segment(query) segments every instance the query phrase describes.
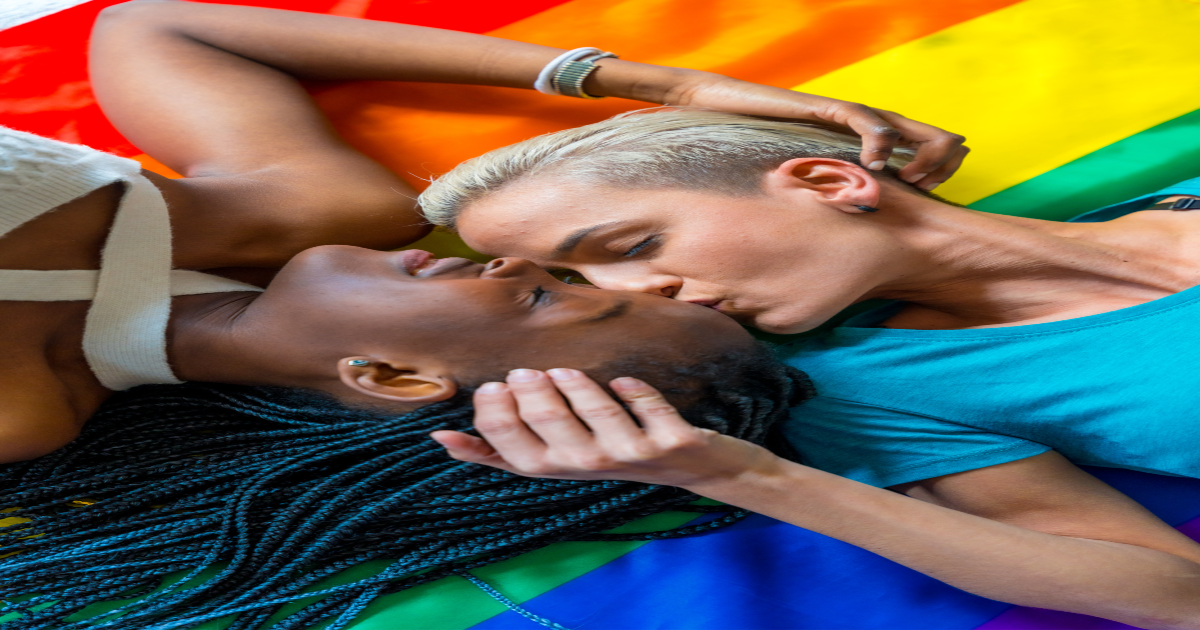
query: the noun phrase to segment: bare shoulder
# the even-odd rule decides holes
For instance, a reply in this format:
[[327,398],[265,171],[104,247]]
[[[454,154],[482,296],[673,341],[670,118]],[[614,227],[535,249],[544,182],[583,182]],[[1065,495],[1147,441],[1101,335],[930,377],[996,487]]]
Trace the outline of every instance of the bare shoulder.
[[[108,393],[98,391],[80,398],[77,392],[71,392],[69,385],[46,365],[30,359],[17,365],[8,365],[0,370],[0,396],[5,402],[0,411],[0,464],[31,459],[47,454],[66,445],[78,435],[85,419]],[[89,409],[80,409],[81,403]]]
[[1052,451],[1021,460],[897,486],[893,489],[918,499],[960,511],[1032,530],[1058,535],[1131,544],[1156,549],[1200,562],[1200,546],[1169,526],[1132,499],[1074,465],[1060,454]]
[[[1139,211],[1114,219],[1108,223],[1124,232],[1131,230],[1146,230],[1149,237],[1168,244],[1174,242],[1179,244],[1185,252],[1194,251],[1194,247],[1200,240],[1200,197],[1177,195],[1165,198],[1150,209]],[[1173,210],[1164,208],[1174,205],[1182,206]]]
[[17,461],[39,456],[61,447],[75,437],[84,423],[111,394],[96,378],[89,368],[81,347],[87,302],[0,302],[0,320],[6,324],[0,331],[0,389],[0,445],[0,462]]

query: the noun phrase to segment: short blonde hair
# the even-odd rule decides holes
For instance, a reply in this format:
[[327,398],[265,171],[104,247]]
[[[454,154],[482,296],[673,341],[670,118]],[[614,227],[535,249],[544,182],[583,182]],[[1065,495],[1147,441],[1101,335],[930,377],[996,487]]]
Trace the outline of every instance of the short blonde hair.
[[[551,176],[621,188],[679,188],[739,196],[758,194],[763,175],[789,159],[801,157],[824,157],[860,164],[861,140],[857,137],[806,124],[771,120],[700,109],[682,108],[655,108],[626,113],[594,124],[543,135],[493,151],[463,163],[438,179],[418,198],[423,213],[430,222],[453,229],[460,213],[470,204],[514,181]],[[911,161],[914,151],[897,148],[887,165],[892,172]]]

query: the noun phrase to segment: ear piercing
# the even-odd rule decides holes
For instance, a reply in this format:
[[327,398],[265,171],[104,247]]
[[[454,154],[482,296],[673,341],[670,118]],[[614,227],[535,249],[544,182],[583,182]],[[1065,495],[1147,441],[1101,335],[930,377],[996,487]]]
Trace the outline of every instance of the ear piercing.
[[855,205],[856,208],[863,212],[871,213],[878,212],[879,209],[874,207],[862,205]]
[[352,359],[347,361],[347,365],[354,367],[363,367],[368,366],[372,363],[368,360],[362,359]]

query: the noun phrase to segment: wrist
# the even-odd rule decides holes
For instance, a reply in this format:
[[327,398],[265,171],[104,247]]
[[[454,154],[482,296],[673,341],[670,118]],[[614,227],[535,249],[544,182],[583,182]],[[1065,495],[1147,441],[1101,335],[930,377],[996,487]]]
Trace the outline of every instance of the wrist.
[[690,91],[694,85],[718,76],[711,73],[695,70],[634,62],[611,58],[597,61],[597,68],[584,83],[584,91],[593,96],[608,96],[661,104],[667,103],[674,104],[678,102],[676,95]]
[[798,471],[801,475],[806,468],[777,456],[764,449],[762,455],[749,465],[737,471],[699,479],[682,487],[686,490],[698,495],[732,504],[739,504],[739,499],[744,500],[750,493],[769,492],[776,488],[783,488],[789,484],[789,479],[795,476]]

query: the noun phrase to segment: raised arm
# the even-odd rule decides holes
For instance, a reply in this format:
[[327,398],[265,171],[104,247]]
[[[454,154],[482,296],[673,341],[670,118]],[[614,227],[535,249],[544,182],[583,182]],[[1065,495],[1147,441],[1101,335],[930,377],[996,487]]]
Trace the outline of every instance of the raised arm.
[[[304,247],[328,242],[392,248],[420,237],[427,229],[414,210],[411,186],[341,142],[296,80],[300,79],[379,80],[463,83],[530,89],[541,68],[562,50],[472,34],[399,24],[259,8],[192,3],[140,1],[116,5],[103,11],[92,36],[91,71],[95,92],[106,114],[136,146],[190,179],[174,183],[159,181],[171,200],[177,233],[182,236],[179,267],[213,266],[208,258],[239,254],[247,266],[276,266]],[[904,171],[911,176],[926,173],[925,184],[948,178],[966,153],[960,137],[898,116],[850,103],[735,80],[710,73],[605,58],[584,86],[589,93],[658,103],[691,104],[747,113],[830,121],[848,126],[865,135],[864,164],[885,159],[897,142],[921,146],[919,160]],[[212,244],[189,249],[189,242]]]
[[[651,387],[633,380],[611,384],[642,422],[639,428],[605,392],[577,371],[561,371],[553,381],[544,374],[533,380],[480,389],[476,396],[476,426],[487,441],[451,431],[433,434],[458,459],[496,466],[524,475],[563,478],[620,479],[679,486],[695,493],[773,517],[854,544],[977,595],[1011,603],[1092,615],[1144,628],[1200,629],[1200,547],[1112,488],[1080,470],[1055,453],[912,485],[907,490],[921,500],[859,483],[778,458],[760,447],[687,424]],[[560,439],[571,425],[579,427],[570,441]],[[580,411],[586,430],[570,408]]]

